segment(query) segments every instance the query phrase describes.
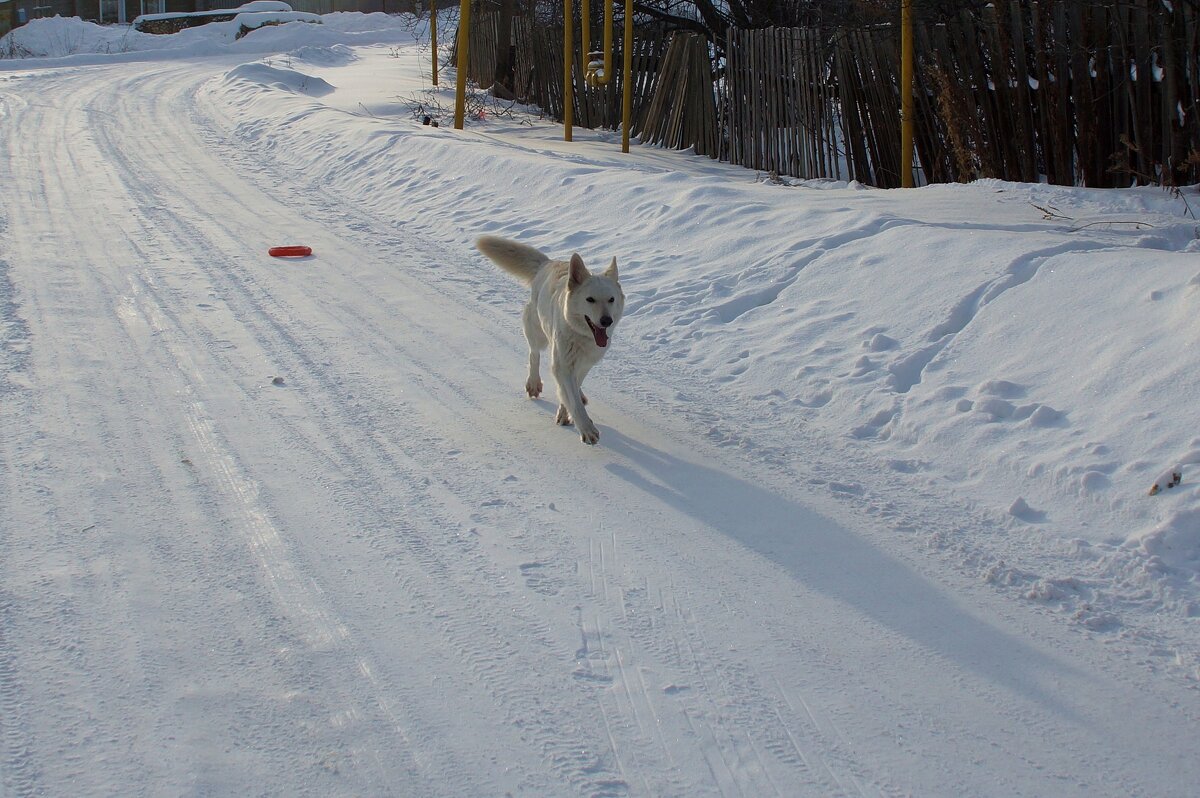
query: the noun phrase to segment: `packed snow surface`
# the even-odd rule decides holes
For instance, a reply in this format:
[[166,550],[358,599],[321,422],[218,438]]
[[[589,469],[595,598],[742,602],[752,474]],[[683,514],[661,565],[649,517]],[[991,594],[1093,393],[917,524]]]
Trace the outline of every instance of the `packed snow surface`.
[[[533,110],[492,105],[452,130],[453,69],[432,88],[424,25],[406,16],[334,14],[236,36],[234,21],[158,36],[64,19],[36,20],[1,40],[0,83],[0,795],[1144,795],[1194,796],[1200,761],[1200,200],[1195,188],[1103,191],[989,181],[886,192],[839,181],[778,181],[692,155],[639,146],[623,155],[612,132],[576,130],[574,143]],[[600,445],[554,425],[554,398],[525,399],[524,292],[471,247],[486,232],[601,266],[617,256],[628,307],[586,389]],[[311,258],[272,260],[270,246],[311,245]]]

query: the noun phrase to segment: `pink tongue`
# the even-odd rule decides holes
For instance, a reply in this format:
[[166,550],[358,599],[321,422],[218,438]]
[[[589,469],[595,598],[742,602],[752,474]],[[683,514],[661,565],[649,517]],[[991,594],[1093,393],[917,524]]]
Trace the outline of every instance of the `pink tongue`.
[[589,323],[597,346],[603,348],[607,346],[608,342],[608,337],[606,329]]

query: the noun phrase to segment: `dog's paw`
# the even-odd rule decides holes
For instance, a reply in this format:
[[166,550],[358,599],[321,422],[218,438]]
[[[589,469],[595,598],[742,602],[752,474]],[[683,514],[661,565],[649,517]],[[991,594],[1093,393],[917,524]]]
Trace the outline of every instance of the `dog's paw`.
[[563,426],[567,426],[573,424],[566,406],[560,404],[555,419],[556,424]]
[[580,432],[582,442],[588,445],[595,445],[598,441],[600,437],[600,433],[594,424],[589,424],[581,427]]
[[535,399],[539,397],[543,390],[543,384],[541,380],[528,379],[525,388],[528,396],[532,399]]

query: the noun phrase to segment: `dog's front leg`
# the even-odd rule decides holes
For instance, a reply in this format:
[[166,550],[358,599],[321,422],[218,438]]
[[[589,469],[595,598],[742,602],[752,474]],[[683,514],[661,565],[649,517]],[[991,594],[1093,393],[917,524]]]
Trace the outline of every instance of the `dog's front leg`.
[[523,328],[529,347],[529,354],[528,363],[529,367],[526,388],[527,395],[532,399],[539,397],[543,389],[543,385],[540,374],[540,351],[548,345],[548,340],[541,327],[537,314],[536,306],[531,302],[525,306],[523,313]]
[[526,384],[526,391],[529,398],[534,399],[540,396],[543,389],[543,384],[540,376],[539,367],[540,356],[538,351],[531,347],[529,353],[529,372]]
[[558,357],[552,357],[552,370],[556,381],[560,404],[555,421],[561,425],[571,424],[573,420],[584,444],[593,445],[597,443],[601,434],[585,410],[579,377],[571,367]]

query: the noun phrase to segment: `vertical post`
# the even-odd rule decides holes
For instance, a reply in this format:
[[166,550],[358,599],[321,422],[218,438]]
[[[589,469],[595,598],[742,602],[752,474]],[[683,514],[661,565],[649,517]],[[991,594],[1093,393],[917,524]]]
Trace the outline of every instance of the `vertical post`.
[[454,128],[458,130],[463,129],[465,102],[465,90],[468,77],[468,54],[471,0],[461,0],[457,44],[458,50],[456,84],[456,98]]
[[432,55],[432,86],[439,86],[438,65],[437,19],[437,0],[430,0],[430,28]]
[[[591,49],[590,20],[590,0],[581,0],[581,46],[580,50],[584,67],[588,66],[591,59],[590,53]],[[610,0],[602,0],[602,2],[608,3]]]
[[632,63],[633,41],[633,6],[634,0],[626,0],[623,42],[622,118],[622,152],[628,154],[632,111]]
[[910,188],[914,187],[913,172],[914,149],[913,142],[913,116],[914,112],[913,91],[913,73],[914,51],[912,20],[912,4],[915,0],[901,0],[901,77],[900,81],[901,103],[901,131],[900,184],[902,188]]
[[573,64],[573,0],[564,0],[564,80],[563,84],[564,122],[564,141],[572,141],[573,109],[573,82],[572,78]]

